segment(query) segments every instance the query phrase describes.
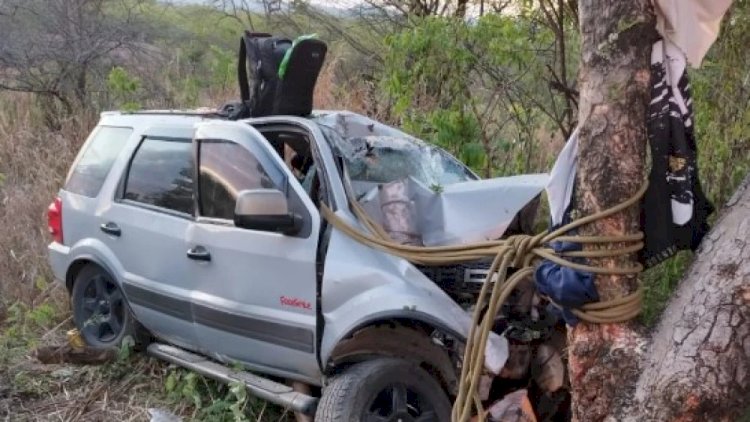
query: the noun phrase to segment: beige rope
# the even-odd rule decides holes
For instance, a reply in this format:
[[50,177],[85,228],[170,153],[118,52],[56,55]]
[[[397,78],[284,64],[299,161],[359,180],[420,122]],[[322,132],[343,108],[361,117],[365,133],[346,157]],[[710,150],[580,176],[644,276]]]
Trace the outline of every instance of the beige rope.
[[[507,239],[452,246],[427,247],[403,245],[392,241],[382,227],[371,219],[358,202],[350,199],[350,205],[357,218],[371,234],[364,233],[339,217],[325,205],[321,204],[321,215],[332,225],[343,233],[364,244],[422,265],[443,265],[465,262],[490,257],[494,258],[479,295],[470,332],[467,338],[458,393],[453,407],[452,420],[456,422],[468,421],[474,409],[480,421],[485,421],[485,413],[477,392],[484,365],[484,351],[497,314],[500,308],[517,284],[533,274],[533,260],[546,259],[566,267],[597,274],[622,275],[637,274],[643,270],[640,264],[627,267],[600,267],[574,262],[566,258],[594,258],[624,256],[639,251],[643,246],[643,233],[608,236],[573,236],[565,234],[572,230],[618,213],[639,202],[648,187],[645,183],[635,195],[622,203],[603,211],[574,221],[551,232],[544,232],[533,236],[525,235],[512,236]],[[640,287],[636,292],[615,299],[587,304],[578,309],[571,310],[576,317],[589,323],[616,323],[628,321],[639,314],[642,302],[642,291]],[[616,248],[558,253],[544,246],[553,241],[564,241],[591,244],[628,244]],[[508,268],[518,269],[508,278]]]

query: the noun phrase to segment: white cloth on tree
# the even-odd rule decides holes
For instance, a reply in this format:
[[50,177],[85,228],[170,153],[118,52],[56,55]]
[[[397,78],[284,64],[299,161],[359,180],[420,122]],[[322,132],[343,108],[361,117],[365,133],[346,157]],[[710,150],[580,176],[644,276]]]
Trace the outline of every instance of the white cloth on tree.
[[717,37],[719,32],[721,20],[731,4],[733,0],[653,0],[657,17],[657,30],[664,38],[670,40],[685,54],[689,63],[695,68],[699,67],[704,57]]
[[564,215],[570,204],[572,197],[573,189],[575,182],[578,154],[578,128],[576,128],[559,154],[550,173],[550,179],[546,187],[546,191],[550,208],[551,223],[553,227],[561,225],[563,221]]

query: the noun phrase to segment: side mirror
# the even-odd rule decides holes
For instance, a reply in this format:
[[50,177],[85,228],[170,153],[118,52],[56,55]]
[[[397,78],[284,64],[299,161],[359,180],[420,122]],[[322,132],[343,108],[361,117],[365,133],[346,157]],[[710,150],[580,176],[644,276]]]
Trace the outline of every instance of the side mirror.
[[252,189],[242,191],[238,194],[235,207],[234,220],[235,226],[247,229],[276,232],[280,232],[289,235],[295,235],[302,227],[303,220],[299,215],[289,212],[287,199],[281,191],[274,189]]

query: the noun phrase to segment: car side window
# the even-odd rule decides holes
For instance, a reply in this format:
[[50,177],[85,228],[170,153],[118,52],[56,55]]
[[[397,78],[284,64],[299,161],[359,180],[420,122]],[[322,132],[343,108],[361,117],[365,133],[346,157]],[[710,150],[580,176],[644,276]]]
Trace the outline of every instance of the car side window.
[[151,138],[145,138],[132,158],[124,188],[124,199],[171,210],[186,214],[193,215],[194,202],[193,195],[193,165],[192,146],[190,140],[170,140]]
[[224,219],[234,219],[234,209],[237,196],[240,191],[250,189],[266,189],[275,187],[271,178],[263,168],[255,155],[240,145],[229,141],[213,140],[202,140],[199,144],[199,172],[198,179],[200,216]]
[[64,190],[77,194],[93,198],[97,196],[114,163],[133,131],[131,128],[119,127],[100,126],[93,132],[91,140],[87,146],[73,166],[64,187]]

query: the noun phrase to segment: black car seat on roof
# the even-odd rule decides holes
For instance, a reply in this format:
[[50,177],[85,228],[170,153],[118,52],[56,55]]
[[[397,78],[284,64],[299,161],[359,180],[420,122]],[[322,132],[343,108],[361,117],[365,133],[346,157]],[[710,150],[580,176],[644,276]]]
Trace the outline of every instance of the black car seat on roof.
[[272,115],[281,115],[307,116],[312,112],[314,88],[328,48],[325,43],[310,36],[299,37],[293,41],[285,38],[272,36],[265,33],[254,33],[246,31],[241,40],[239,52],[238,76],[241,98],[241,102],[223,105],[221,112],[231,120]]
[[278,70],[279,81],[276,90],[273,113],[287,115],[308,116],[313,110],[313,92],[327,52],[327,47],[325,43],[312,37],[301,37],[296,40],[286,54]]

